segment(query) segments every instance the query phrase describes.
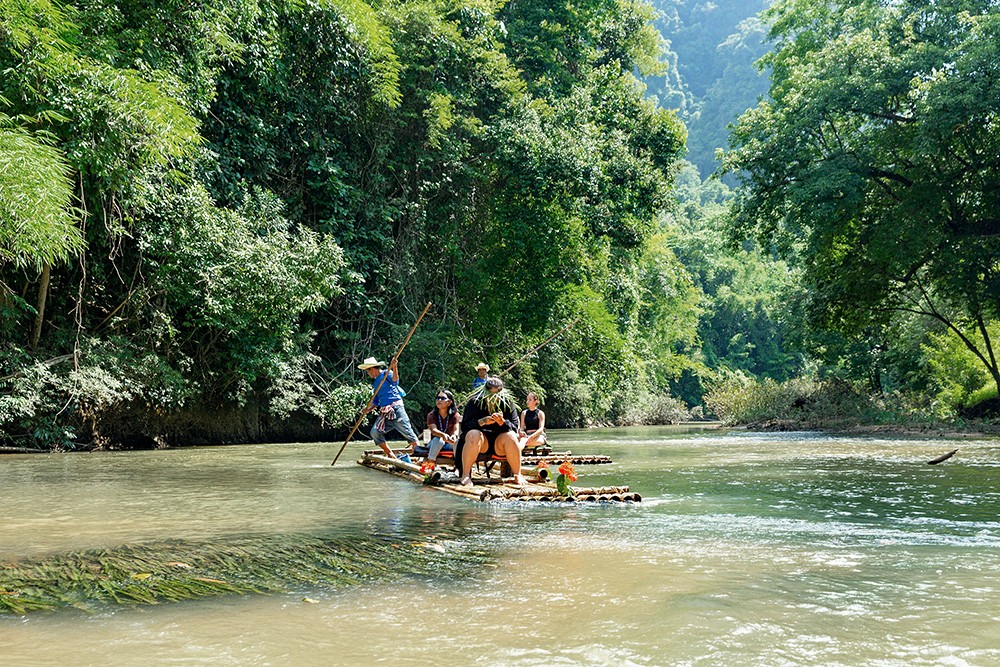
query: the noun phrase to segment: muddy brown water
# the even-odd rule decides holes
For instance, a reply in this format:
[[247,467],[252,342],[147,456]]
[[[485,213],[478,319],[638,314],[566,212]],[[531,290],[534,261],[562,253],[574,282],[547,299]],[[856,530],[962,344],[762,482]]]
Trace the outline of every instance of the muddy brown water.
[[[148,452],[0,456],[0,562],[15,562],[75,551],[172,540],[219,543],[257,535],[416,540],[447,559],[470,548],[490,553],[490,561],[465,576],[423,575],[335,588],[321,585],[267,595],[230,596],[149,606],[101,606],[89,614],[72,609],[0,617],[0,665],[598,665],[756,666],[760,665],[989,666],[1000,664],[1000,441],[834,437],[816,433],[763,434],[678,427],[555,432],[557,448],[612,455],[615,464],[579,467],[581,485],[629,484],[645,501],[633,506],[540,506],[536,504],[478,504],[414,485],[355,465],[357,446],[331,468],[339,443],[198,448]],[[924,462],[957,446],[958,455],[937,467]]]

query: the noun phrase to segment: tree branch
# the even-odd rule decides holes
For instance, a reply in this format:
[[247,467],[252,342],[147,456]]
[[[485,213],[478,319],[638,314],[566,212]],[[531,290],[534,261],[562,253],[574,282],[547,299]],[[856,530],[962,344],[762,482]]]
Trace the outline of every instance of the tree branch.
[[895,122],[906,123],[913,123],[917,121],[917,119],[913,117],[903,116],[897,113],[887,112],[880,113],[858,108],[850,108],[851,112],[875,118],[879,118]]

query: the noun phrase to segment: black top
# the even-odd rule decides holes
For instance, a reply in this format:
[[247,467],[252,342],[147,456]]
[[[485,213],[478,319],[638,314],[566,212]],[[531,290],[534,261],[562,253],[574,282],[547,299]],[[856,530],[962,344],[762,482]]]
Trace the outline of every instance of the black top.
[[510,431],[517,432],[519,427],[519,419],[516,405],[511,405],[511,407],[503,412],[505,420],[503,424],[492,423],[484,425],[479,425],[479,420],[492,414],[488,409],[477,397],[470,400],[463,412],[463,416],[461,424],[461,438],[463,442],[467,433],[472,430],[478,430],[487,435],[498,435]]
[[525,417],[523,426],[524,432],[531,433],[539,428],[539,409],[537,408],[533,410],[527,409],[525,412]]
[[479,430],[491,440],[495,437],[505,432],[514,432],[516,436],[519,426],[518,408],[511,399],[506,402],[507,409],[502,411],[505,419],[503,424],[490,423],[485,425],[480,425],[479,420],[493,413],[486,406],[481,394],[477,394],[467,404],[463,412],[459,441],[455,449],[454,461],[457,469],[461,472],[462,455],[467,434],[472,430]]

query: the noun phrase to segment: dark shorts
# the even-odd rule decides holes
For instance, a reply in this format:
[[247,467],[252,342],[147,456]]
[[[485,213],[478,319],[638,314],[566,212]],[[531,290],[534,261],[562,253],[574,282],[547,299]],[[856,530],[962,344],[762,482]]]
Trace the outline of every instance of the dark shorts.
[[[487,442],[487,451],[479,453],[477,460],[488,460],[497,455],[495,445],[496,439],[505,433],[512,433],[516,440],[516,433],[512,431],[490,432],[480,430]],[[463,433],[455,457],[456,465],[460,465],[461,459],[461,452],[467,444],[466,437],[467,434]]]
[[486,453],[480,453],[480,457],[491,457],[496,456],[495,442],[502,433],[491,433],[483,432],[488,444]]

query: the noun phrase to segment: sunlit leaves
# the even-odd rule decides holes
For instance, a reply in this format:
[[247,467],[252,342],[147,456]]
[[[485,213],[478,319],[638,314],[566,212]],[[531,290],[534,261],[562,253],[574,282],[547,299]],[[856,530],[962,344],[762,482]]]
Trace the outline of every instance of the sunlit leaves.
[[74,251],[82,247],[82,240],[71,210],[72,185],[69,166],[58,149],[11,124],[0,113],[0,263],[11,262],[19,266],[32,266],[37,269],[65,258]]
[[[995,3],[963,0],[942,6],[857,0],[831,3],[814,0],[789,0],[775,4],[769,12],[777,48],[764,60],[773,70],[771,100],[743,116],[735,132],[726,165],[746,181],[733,219],[738,232],[787,248],[798,242],[818,324],[856,334],[873,323],[884,324],[890,311],[911,308],[966,331],[982,328],[981,319],[995,317],[1000,299],[1000,278],[996,258],[1000,253],[1000,185],[998,163],[1000,136],[996,110],[1000,101],[1000,43],[997,39],[998,9]],[[955,307],[959,317],[945,317],[943,304]],[[988,362],[996,382],[1000,384],[996,362]]]

